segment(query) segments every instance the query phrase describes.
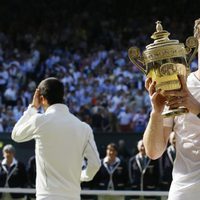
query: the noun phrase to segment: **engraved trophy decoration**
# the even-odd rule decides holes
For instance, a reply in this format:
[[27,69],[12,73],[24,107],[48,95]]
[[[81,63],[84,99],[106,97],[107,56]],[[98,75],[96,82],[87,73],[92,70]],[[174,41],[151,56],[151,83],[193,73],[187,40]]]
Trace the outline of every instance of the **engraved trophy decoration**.
[[[192,37],[187,38],[185,46],[177,40],[171,40],[167,37],[171,34],[162,28],[161,21],[156,21],[156,30],[151,37],[154,41],[153,43],[146,46],[146,50],[141,54],[139,48],[135,47],[131,47],[128,51],[128,55],[132,63],[134,63],[147,77],[151,77],[153,81],[156,81],[156,90],[159,89],[166,91],[169,90],[177,90],[181,89],[181,84],[179,80],[178,75],[183,75],[186,79],[190,71],[190,65],[193,58],[194,58],[198,48],[198,42],[196,38]],[[170,108],[162,113],[163,117],[168,117],[180,115],[188,112],[187,108],[183,107],[179,107],[177,108]],[[192,49],[194,49],[192,54]],[[189,56],[191,52],[191,56]]]

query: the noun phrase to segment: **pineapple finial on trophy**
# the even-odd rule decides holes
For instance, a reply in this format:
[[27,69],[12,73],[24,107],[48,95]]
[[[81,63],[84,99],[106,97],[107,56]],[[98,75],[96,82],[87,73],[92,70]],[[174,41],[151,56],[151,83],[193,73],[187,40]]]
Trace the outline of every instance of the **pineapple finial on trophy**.
[[163,31],[163,28],[161,24],[161,21],[157,21],[156,24],[156,31],[159,32]]
[[155,44],[160,43],[162,43],[170,40],[168,39],[170,38],[168,38],[170,34],[168,31],[164,30],[163,29],[163,25],[162,27],[161,21],[157,21],[156,24],[156,33],[155,31],[151,37],[151,38],[155,40],[154,41]]

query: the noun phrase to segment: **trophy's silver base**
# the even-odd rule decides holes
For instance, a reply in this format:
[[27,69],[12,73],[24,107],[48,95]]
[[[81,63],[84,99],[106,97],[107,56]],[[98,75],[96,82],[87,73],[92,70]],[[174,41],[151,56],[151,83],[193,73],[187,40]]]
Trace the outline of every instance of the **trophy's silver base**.
[[163,112],[162,115],[165,119],[166,118],[178,116],[189,112],[187,108],[183,107],[179,107],[179,108],[168,110]]

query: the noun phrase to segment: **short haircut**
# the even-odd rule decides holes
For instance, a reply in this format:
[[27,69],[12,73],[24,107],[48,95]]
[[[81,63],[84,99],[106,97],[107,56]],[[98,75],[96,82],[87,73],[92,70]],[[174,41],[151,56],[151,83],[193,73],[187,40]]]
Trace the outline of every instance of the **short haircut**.
[[117,152],[118,152],[118,148],[116,144],[114,143],[110,143],[107,145],[107,149],[111,148],[115,150]]
[[40,91],[40,95],[43,95],[47,100],[49,105],[50,105],[58,103],[62,103],[64,102],[63,97],[64,99],[64,86],[57,78],[51,77],[46,79],[42,81],[41,81],[38,87],[39,91]]
[[3,153],[6,152],[11,152],[15,154],[16,151],[15,150],[14,146],[12,144],[8,144],[4,146],[2,151]]

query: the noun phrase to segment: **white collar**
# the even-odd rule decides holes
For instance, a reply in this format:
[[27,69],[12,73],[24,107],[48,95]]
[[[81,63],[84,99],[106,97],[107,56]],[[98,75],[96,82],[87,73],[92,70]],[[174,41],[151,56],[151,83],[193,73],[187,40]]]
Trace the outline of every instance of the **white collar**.
[[[18,162],[14,157],[13,160],[10,166],[11,168],[14,164],[15,166]],[[2,161],[2,165],[7,165],[7,164],[5,157]]]
[[[114,164],[120,162],[120,159],[117,157],[116,157],[114,162],[111,164]],[[103,160],[104,165],[106,163],[108,163],[108,157],[105,157]]]
[[53,111],[58,110],[69,112],[68,106],[64,104],[60,103],[55,103],[57,104],[53,104],[49,106],[45,112],[45,114],[47,114]]
[[143,154],[139,152],[138,155],[139,158],[147,158],[147,155],[141,155]]

